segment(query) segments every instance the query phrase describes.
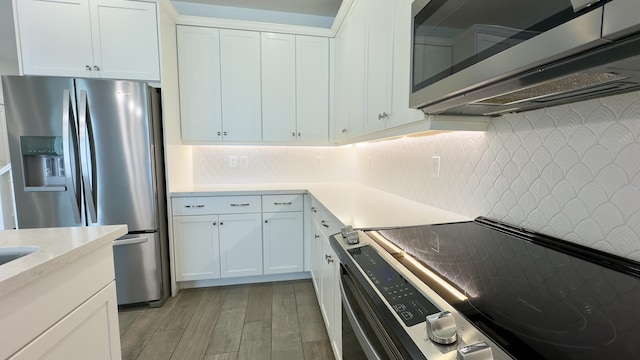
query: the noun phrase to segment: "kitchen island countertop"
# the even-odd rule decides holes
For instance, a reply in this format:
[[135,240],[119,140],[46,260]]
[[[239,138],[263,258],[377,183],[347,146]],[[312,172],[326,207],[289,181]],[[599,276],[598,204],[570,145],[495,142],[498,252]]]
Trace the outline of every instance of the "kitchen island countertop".
[[356,228],[372,228],[406,226],[441,223],[467,221],[472,220],[471,218],[434,207],[366,186],[354,183],[269,183],[265,184],[241,184],[197,185],[170,192],[172,197],[210,196],[270,194],[301,193],[308,193],[315,198],[345,225],[350,225]]
[[120,237],[127,233],[127,225],[113,225],[105,226],[29,229],[0,231],[0,248],[15,247],[38,247],[38,250],[28,255],[9,262],[0,266],[0,298],[9,293],[46,275],[57,269],[73,262]]

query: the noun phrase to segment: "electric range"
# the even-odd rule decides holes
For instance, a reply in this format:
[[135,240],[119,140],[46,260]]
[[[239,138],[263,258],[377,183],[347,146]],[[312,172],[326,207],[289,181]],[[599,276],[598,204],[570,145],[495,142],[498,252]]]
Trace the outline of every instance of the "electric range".
[[[380,357],[444,359],[464,359],[467,351],[482,350],[475,353],[481,359],[635,359],[640,355],[640,263],[484,218],[469,222],[359,231],[359,243],[351,246],[340,233],[331,238],[331,244],[341,261],[343,277],[363,295],[360,303],[369,308],[395,345],[379,351]],[[454,337],[441,342],[425,328],[454,332]],[[433,320],[434,314],[450,316],[452,325]]]

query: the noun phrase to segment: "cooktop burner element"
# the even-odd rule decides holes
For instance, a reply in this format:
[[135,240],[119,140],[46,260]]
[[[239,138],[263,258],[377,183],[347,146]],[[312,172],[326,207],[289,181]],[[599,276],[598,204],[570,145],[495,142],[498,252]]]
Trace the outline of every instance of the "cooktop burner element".
[[[452,306],[516,359],[635,359],[640,354],[640,264],[584,247],[480,218],[472,222],[378,230],[373,238],[379,235],[403,250],[393,256],[398,259],[408,255],[443,278],[466,295],[466,299],[452,301]],[[423,279],[426,284],[445,297],[428,279]]]

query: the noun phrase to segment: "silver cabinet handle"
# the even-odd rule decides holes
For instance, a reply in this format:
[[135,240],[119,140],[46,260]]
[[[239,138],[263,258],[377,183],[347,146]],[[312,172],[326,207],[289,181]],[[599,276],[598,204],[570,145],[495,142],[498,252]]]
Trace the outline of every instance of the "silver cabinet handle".
[[231,204],[230,205],[230,206],[235,207],[245,207],[250,205],[250,203],[233,203]]
[[93,69],[97,71],[100,71],[100,67],[96,65],[94,65]]
[[347,133],[347,130],[348,129],[344,128],[340,131],[343,133]]
[[316,239],[320,238],[320,235],[314,234],[314,238]]
[[223,136],[227,136],[228,133],[225,131],[223,131]]
[[295,132],[294,132],[292,132],[292,136],[294,136],[295,138],[296,134]]
[[331,255],[327,255],[325,256],[328,264],[333,263],[334,261]]
[[91,69],[93,68],[89,65],[85,65],[85,69],[89,71],[93,70]]
[[297,136],[300,137],[301,135],[300,131],[299,133],[298,131]]
[[274,202],[274,205],[292,205],[292,202]]
[[217,131],[217,135],[220,136],[222,133],[219,131]]
[[311,207],[311,211],[314,213],[317,213],[317,209],[315,207]]
[[198,205],[186,205],[183,207],[188,208],[203,208],[206,206],[201,204],[200,204]]
[[327,228],[331,227],[328,225],[330,224],[327,224],[325,220],[322,220],[321,223],[321,225]]

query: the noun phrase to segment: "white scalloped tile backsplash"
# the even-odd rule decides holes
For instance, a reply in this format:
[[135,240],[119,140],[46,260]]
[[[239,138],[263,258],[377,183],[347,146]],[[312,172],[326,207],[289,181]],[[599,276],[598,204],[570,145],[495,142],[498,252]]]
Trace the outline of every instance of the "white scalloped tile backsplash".
[[[342,147],[194,147],[194,180],[195,184],[220,183],[346,181],[352,180],[431,205],[472,217],[481,215],[634,259],[640,261],[640,92],[600,99],[491,119],[488,132],[452,132],[420,137],[413,137]],[[229,156],[248,156],[247,168],[230,166]],[[439,177],[432,176],[432,156],[440,156],[441,166]]]
[[[454,132],[416,138],[406,138],[356,146],[357,179],[364,184],[435,206],[472,217],[481,215],[634,259],[640,261],[640,92],[495,118],[486,133],[468,132]],[[431,176],[432,156],[439,156],[441,160],[440,177]]]

